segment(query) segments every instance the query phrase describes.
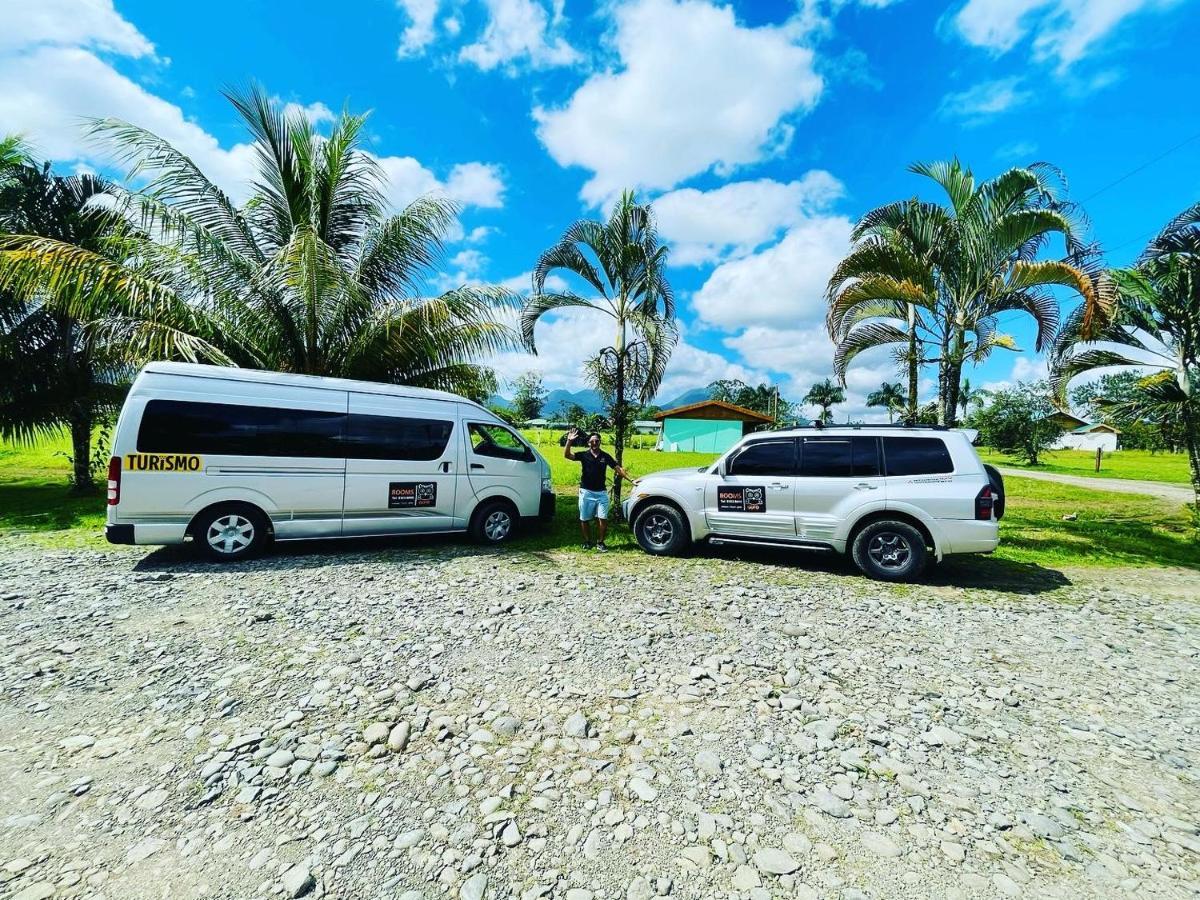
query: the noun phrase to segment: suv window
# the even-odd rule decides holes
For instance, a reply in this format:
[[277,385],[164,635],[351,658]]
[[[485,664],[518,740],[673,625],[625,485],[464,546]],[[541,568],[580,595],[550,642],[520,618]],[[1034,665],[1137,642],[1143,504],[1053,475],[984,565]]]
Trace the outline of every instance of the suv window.
[[954,470],[952,460],[943,440],[931,437],[884,437],[884,454],[886,462],[886,475],[897,476],[950,473]]
[[137,447],[140,452],[287,457],[341,458],[344,454],[340,446],[346,417],[345,413],[230,404],[154,399],[146,404],[138,431]]
[[508,429],[492,424],[470,423],[469,432],[473,452],[477,455],[508,459],[527,461],[532,459],[532,455],[527,447]]
[[804,438],[801,457],[801,475],[807,477],[859,477],[878,476],[881,472],[879,457],[878,442],[875,437],[856,436],[852,437]]
[[728,475],[753,476],[781,476],[790,477],[795,474],[795,443],[792,439],[754,442],[745,446],[732,460],[728,469]]

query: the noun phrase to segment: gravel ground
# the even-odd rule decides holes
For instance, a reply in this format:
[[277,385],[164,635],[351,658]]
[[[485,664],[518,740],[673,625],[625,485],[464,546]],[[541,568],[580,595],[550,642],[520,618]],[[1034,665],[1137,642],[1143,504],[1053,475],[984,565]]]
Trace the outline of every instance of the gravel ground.
[[176,551],[45,551],[8,537],[0,543],[0,897],[71,897],[617,898],[688,897],[1187,897],[1200,893],[1200,605],[1194,572],[1156,571],[1017,575],[988,559],[955,564],[931,586],[884,587],[803,557],[718,555],[656,562],[639,554],[489,553],[455,541],[328,545],[288,550],[239,568],[210,567]]

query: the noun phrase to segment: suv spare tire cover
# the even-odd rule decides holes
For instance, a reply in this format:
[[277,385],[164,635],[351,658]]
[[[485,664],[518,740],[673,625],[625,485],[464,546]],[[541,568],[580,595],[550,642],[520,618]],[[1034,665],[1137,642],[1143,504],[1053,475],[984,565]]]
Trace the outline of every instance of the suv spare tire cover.
[[1005,493],[1003,477],[997,468],[989,464],[985,464],[984,467],[989,478],[990,484],[996,495],[993,507],[997,521],[1003,517],[1005,509]]

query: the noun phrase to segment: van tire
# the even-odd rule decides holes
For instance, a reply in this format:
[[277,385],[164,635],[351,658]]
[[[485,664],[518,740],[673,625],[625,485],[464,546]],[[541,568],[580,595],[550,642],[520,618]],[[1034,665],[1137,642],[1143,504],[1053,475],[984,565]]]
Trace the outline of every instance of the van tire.
[[857,533],[853,542],[851,553],[854,562],[860,571],[872,579],[893,582],[907,582],[917,580],[925,570],[928,558],[924,537],[919,530],[907,522],[887,519],[870,523]]
[[245,503],[226,503],[211,507],[203,511],[193,520],[190,530],[194,546],[201,555],[213,561],[226,562],[237,562],[260,555],[271,540],[269,519],[259,508]]
[[633,532],[640,547],[649,554],[659,556],[682,556],[691,546],[690,529],[684,517],[676,507],[665,503],[656,503],[645,506],[637,512],[633,524]]
[[491,500],[480,505],[473,515],[469,531],[474,540],[485,545],[499,545],[510,541],[517,530],[518,518],[516,510],[510,502],[503,500]]

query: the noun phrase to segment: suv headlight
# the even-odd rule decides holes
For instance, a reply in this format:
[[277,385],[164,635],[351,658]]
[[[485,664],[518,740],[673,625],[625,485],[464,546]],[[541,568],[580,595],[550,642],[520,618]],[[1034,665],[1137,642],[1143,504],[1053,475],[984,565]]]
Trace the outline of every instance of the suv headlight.
[[543,492],[552,492],[553,490],[552,479],[548,476],[542,478],[541,487]]

